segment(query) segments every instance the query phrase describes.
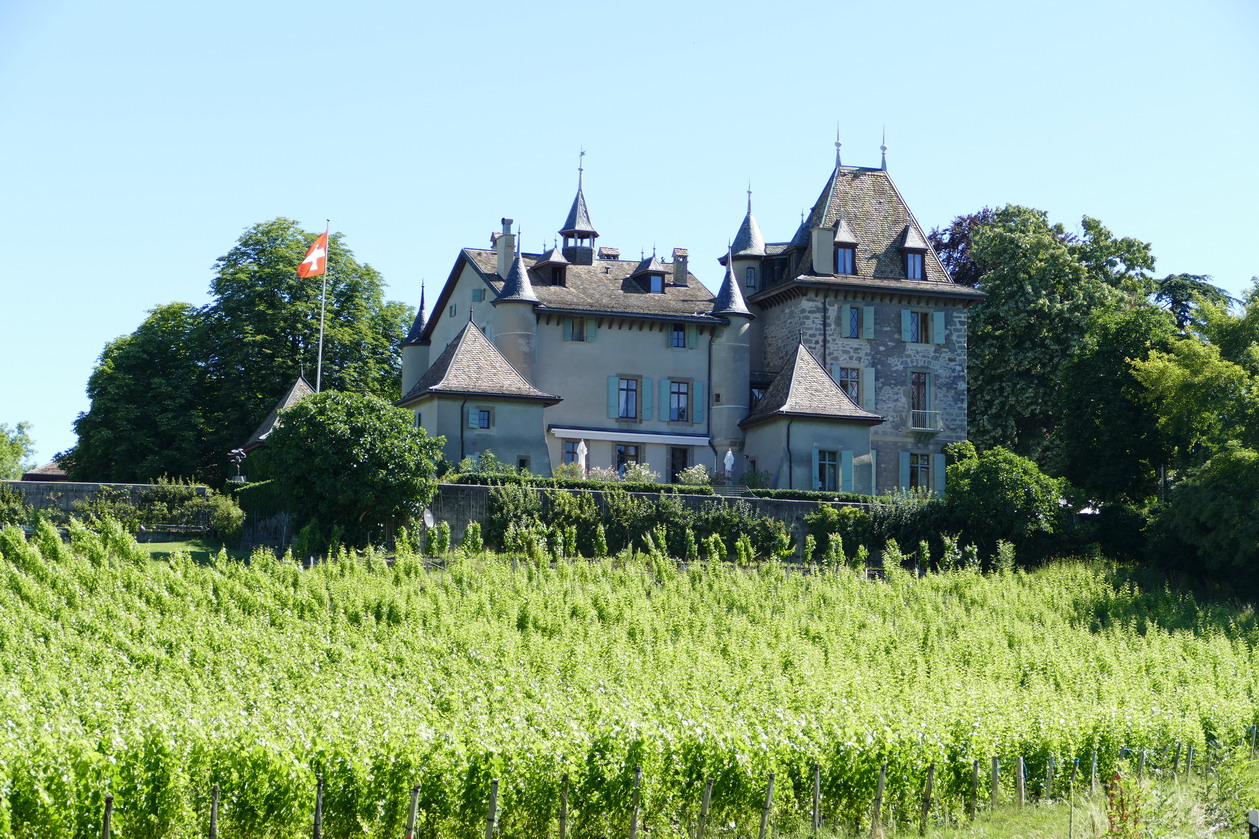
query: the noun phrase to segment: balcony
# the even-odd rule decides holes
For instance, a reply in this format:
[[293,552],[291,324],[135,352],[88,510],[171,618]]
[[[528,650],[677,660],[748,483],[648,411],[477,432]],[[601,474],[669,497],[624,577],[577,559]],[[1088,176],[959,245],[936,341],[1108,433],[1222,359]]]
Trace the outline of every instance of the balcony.
[[931,432],[938,432],[943,430],[942,411],[911,410],[909,417],[909,429],[914,431]]

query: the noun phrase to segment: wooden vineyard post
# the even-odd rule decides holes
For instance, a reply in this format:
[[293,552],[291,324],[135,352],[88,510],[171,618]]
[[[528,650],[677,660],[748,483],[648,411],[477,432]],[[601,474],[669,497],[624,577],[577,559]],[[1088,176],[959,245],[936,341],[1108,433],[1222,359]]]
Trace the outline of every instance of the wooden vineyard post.
[[816,763],[813,766],[813,793],[812,826],[813,832],[816,833],[820,830],[821,824],[821,819],[820,802],[821,798],[820,789],[820,764]]
[[1079,758],[1074,758],[1072,765],[1072,770],[1068,786],[1069,824],[1069,832],[1068,839],[1074,839],[1073,827],[1074,823],[1074,792],[1079,766]]
[[629,839],[637,839],[640,814],[641,786],[642,771],[641,766],[635,768],[632,797],[632,809],[629,835]]
[[980,777],[980,762],[976,758],[972,765],[972,789],[969,804],[969,819],[973,822],[977,817]]
[[1091,756],[1090,773],[1090,793],[1096,793],[1098,785],[1098,772],[1097,767],[1098,759],[1096,751],[1094,751]]
[[102,828],[102,839],[109,839],[110,835],[112,814],[113,804],[114,798],[112,794],[107,794],[105,798]]
[[1025,765],[1024,758],[1021,756],[1016,759],[1016,779],[1018,806],[1022,809],[1026,803],[1026,788]]
[[1174,752],[1173,765],[1173,781],[1175,781],[1179,772],[1179,763],[1182,744],[1178,741]]
[[561,781],[561,790],[559,820],[559,839],[567,839],[568,798],[569,790],[569,778],[567,774],[563,774]]
[[1250,746],[1249,755],[1252,760],[1255,759],[1256,755],[1257,737],[1259,737],[1259,726],[1252,726],[1250,729]]
[[1055,759],[1051,756],[1048,760],[1044,792],[1044,799],[1047,801],[1052,800],[1052,793],[1055,769]]
[[1194,752],[1195,752],[1194,746],[1192,743],[1187,746],[1186,767],[1186,780],[1192,780]]
[[218,784],[213,784],[211,792],[211,803],[209,823],[209,839],[217,839],[217,828],[220,790]]
[[701,804],[700,815],[696,839],[703,839],[710,810],[711,798],[713,783],[713,778],[706,778]]
[[991,808],[995,810],[999,802],[999,758],[995,756],[992,759],[990,801]]
[[1138,763],[1138,781],[1143,780],[1146,765],[1147,755],[1147,750],[1142,749],[1139,756]]
[[759,839],[766,839],[772,803],[775,774],[771,772],[768,776],[765,801],[761,819],[759,834]]
[[935,766],[933,762],[928,768],[926,778],[924,791],[921,808],[920,829],[920,835],[925,835],[930,811],[930,807],[932,795],[935,770]]
[[1210,776],[1212,769],[1212,750],[1210,740],[1204,744],[1205,758],[1205,765],[1204,776]]
[[313,831],[313,839],[321,839],[322,829],[322,813],[324,786],[324,779],[320,775],[317,780],[317,787],[315,805]]
[[405,839],[414,839],[415,832],[418,813],[418,802],[420,790],[420,785],[416,784],[411,791],[411,797],[407,825],[405,835]]
[[876,789],[876,794],[873,809],[871,835],[874,836],[881,833],[881,813],[882,803],[886,782],[887,765],[883,764],[880,769]]
[[491,785],[487,813],[487,819],[485,833],[485,839],[492,839],[494,834],[497,816],[497,800],[498,796],[499,780],[495,778],[491,780]]

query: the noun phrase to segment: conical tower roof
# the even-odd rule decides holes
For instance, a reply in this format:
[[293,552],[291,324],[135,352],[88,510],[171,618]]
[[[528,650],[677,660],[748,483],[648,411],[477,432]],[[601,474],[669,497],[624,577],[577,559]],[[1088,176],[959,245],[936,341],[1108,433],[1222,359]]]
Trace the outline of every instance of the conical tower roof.
[[423,287],[422,289],[420,305],[410,330],[402,343],[403,346],[416,344],[420,343],[423,331],[427,323],[428,318],[428,314],[425,301],[425,293]]
[[579,183],[577,192],[563,227],[559,232],[561,236],[573,238],[597,238],[598,234],[591,221],[582,189],[582,177],[579,169]]
[[765,256],[765,241],[759,226],[752,213],[750,190],[749,192],[747,212],[731,246],[731,250],[735,256]]
[[733,262],[728,253],[726,263],[726,270],[724,279],[715,300],[711,315],[742,315],[751,317],[752,315],[747,306],[741,290],[734,276]]
[[509,301],[520,301],[537,303],[538,299],[534,291],[521,255],[518,253],[513,261],[503,285],[494,303]]

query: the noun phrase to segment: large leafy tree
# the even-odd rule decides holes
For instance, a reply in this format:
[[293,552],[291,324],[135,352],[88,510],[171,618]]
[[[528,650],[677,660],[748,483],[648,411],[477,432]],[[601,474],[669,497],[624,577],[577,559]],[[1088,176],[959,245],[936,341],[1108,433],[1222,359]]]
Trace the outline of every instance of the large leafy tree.
[[416,515],[436,493],[436,468],[444,441],[415,426],[412,413],[375,396],[327,391],[308,397],[281,414],[279,425],[270,435],[263,453],[266,473],[278,483],[298,521],[314,520],[324,532],[338,526],[346,543],[362,545],[381,535],[381,527],[390,520],[401,522]]
[[[242,444],[300,374],[314,382],[318,362],[321,280],[297,278],[296,268],[315,235],[287,219],[279,218],[251,226],[215,265],[211,304],[199,309],[180,303],[156,308],[136,332],[109,344],[89,382],[90,409],[75,422],[80,441],[63,457],[73,478],[142,481],[164,474],[215,482],[227,475],[226,453]],[[374,269],[357,261],[336,233],[330,238],[323,387],[393,397],[400,383],[399,346],[412,315],[405,305],[384,301],[382,279]]]
[[0,423],[0,480],[10,480],[19,478],[32,465],[29,459],[33,449],[33,442],[29,435],[30,423],[18,422],[15,428],[11,429],[7,424]]

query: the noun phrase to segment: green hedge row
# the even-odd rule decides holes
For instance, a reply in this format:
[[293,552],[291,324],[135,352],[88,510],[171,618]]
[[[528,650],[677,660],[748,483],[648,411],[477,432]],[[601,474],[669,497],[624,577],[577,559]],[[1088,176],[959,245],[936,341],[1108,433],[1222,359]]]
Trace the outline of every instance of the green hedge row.
[[782,489],[750,489],[749,493],[755,497],[767,499],[831,502],[870,503],[873,497],[855,493],[831,492]]
[[441,482],[462,485],[500,486],[505,485],[518,485],[549,489],[582,489],[604,491],[615,489],[639,493],[665,493],[701,495],[714,495],[712,487],[699,485],[684,485],[638,482],[612,482],[588,480],[564,479],[522,475],[461,473],[444,477]]

